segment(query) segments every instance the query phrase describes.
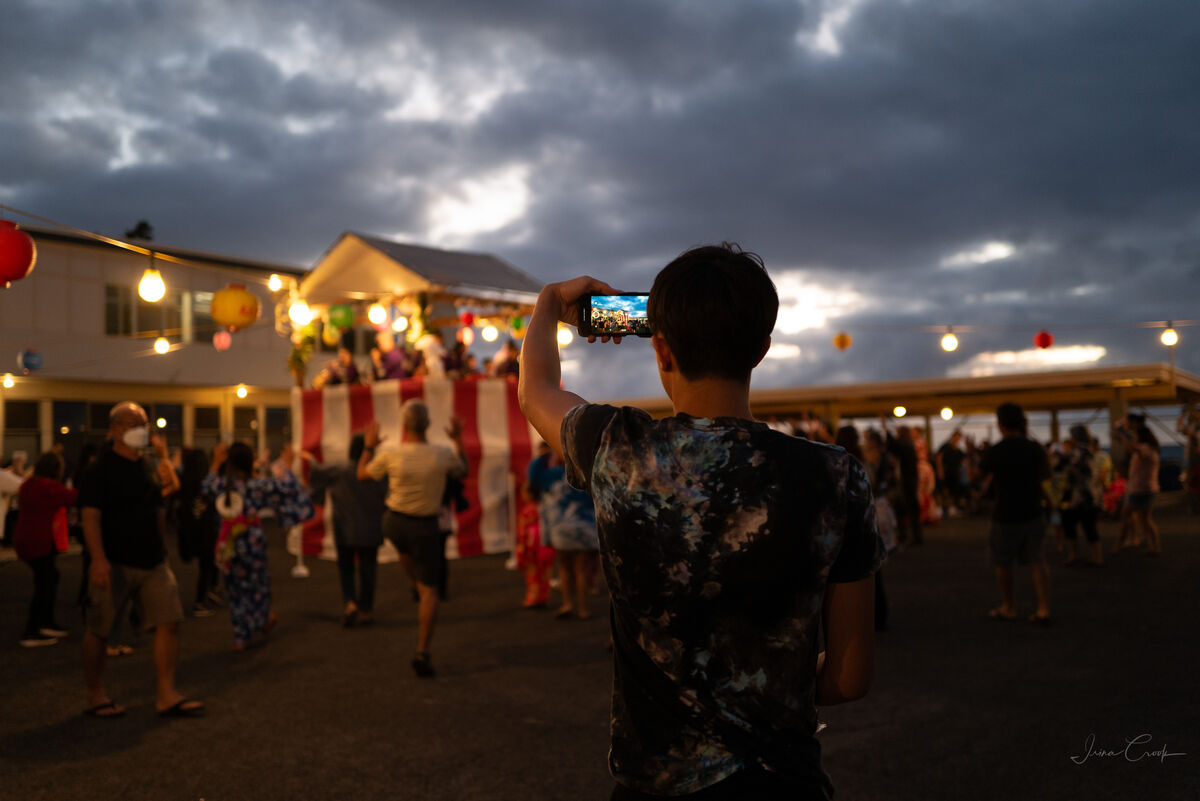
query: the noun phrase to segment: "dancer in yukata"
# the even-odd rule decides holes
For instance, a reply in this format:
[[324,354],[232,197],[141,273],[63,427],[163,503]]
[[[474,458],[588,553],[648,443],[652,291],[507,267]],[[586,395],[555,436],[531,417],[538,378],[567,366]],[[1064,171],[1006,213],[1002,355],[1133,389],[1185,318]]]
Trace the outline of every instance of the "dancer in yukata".
[[312,516],[314,511],[309,497],[290,470],[292,451],[286,445],[280,458],[272,467],[272,477],[254,477],[254,453],[248,445],[237,442],[228,446],[223,443],[216,445],[209,474],[203,484],[204,492],[215,498],[217,510],[221,517],[221,527],[217,542],[216,561],[224,576],[234,634],[234,650],[244,650],[254,632],[269,633],[279,620],[271,608],[271,596],[267,557],[267,542],[260,517],[264,509],[272,509],[280,526],[286,529]]

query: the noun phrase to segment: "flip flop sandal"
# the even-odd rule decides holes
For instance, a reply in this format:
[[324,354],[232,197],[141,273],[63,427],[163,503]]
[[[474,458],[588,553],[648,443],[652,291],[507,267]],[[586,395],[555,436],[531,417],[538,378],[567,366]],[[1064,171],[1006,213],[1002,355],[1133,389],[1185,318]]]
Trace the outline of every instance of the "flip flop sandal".
[[[159,717],[174,718],[187,718],[204,717],[206,709],[203,704],[188,698],[183,698],[175,704],[166,709],[158,711]],[[198,706],[186,707],[184,706],[190,703],[198,703]]]
[[127,711],[111,700],[88,708],[83,711],[84,716],[102,719],[123,717]]

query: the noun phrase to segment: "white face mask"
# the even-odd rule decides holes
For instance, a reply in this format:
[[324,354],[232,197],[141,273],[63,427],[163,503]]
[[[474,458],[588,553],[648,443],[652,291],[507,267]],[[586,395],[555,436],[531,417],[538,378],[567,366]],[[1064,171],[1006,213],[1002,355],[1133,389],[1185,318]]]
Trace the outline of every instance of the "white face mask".
[[139,426],[125,431],[122,437],[123,443],[129,447],[136,450],[145,449],[149,443],[149,430],[144,426]]

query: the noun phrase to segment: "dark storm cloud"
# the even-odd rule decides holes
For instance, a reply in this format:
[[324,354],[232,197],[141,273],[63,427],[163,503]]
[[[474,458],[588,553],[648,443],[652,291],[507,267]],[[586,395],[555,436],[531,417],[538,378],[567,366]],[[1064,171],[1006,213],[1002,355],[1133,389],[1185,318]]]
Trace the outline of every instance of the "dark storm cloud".
[[[825,328],[776,333],[778,344],[800,346],[800,358],[767,360],[763,380],[780,384],[939,375],[978,351],[1025,350],[1035,329],[1058,323],[1058,341],[1107,347],[1106,363],[1161,360],[1151,335],[1119,326],[1134,321],[1196,316],[1191,303],[1200,275],[1200,120],[1200,9],[1193,2],[1100,0],[985,2],[677,2],[345,2],[167,4],[142,2],[9,2],[0,36],[1,202],[110,234],[148,217],[164,242],[265,259],[311,264],[344,228],[496,253],[545,281],[590,271],[632,290],[647,288],[656,269],[689,245],[731,238],[760,253],[775,276],[798,274],[860,295],[858,307],[831,311]],[[492,229],[433,242],[439,202],[507,168],[520,168],[528,190],[515,218]],[[920,325],[978,325],[957,354],[944,355]],[[990,242],[1011,244],[1011,256],[984,264],[946,267],[947,259]],[[615,370],[632,395],[658,392],[652,368]],[[608,368],[637,359],[633,350],[591,350],[574,357]],[[855,332],[855,347],[838,354],[828,340],[840,326]],[[1197,371],[1200,358],[1180,349],[1181,365]]]

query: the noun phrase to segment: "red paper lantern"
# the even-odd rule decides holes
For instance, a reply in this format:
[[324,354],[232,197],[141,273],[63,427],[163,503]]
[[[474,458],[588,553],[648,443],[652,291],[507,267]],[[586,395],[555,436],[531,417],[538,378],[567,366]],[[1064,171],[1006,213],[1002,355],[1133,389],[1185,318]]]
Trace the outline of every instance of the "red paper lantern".
[[460,314],[460,321],[463,327],[469,327],[473,325],[474,321],[474,316],[470,311],[465,311]]
[[219,353],[227,350],[231,347],[232,337],[229,331],[219,331],[214,334],[212,341],[214,347]]
[[1033,344],[1040,349],[1046,349],[1052,346],[1054,342],[1054,337],[1048,330],[1041,330],[1033,336]]
[[260,303],[258,297],[247,290],[244,284],[229,284],[225,289],[219,290],[213,295],[210,313],[213,320],[230,331],[235,332],[252,324],[258,319],[260,312]]
[[36,245],[30,236],[17,228],[15,223],[5,220],[0,220],[0,283],[7,287],[13,281],[25,278],[32,270],[36,262]]

